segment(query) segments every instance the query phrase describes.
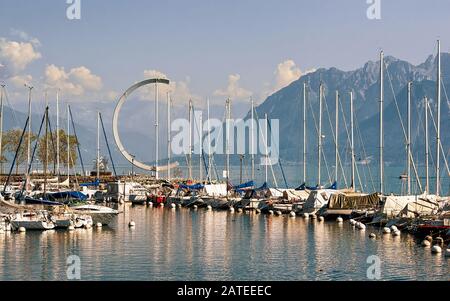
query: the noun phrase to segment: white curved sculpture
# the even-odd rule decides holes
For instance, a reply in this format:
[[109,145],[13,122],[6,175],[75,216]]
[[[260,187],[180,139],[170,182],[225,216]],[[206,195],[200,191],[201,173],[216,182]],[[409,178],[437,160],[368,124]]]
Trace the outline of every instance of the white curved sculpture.
[[113,118],[113,133],[116,145],[123,156],[132,164],[139,168],[149,171],[164,171],[179,166],[178,162],[175,162],[167,166],[159,166],[157,167],[148,165],[137,160],[132,157],[125,149],[120,139],[118,131],[118,119],[120,111],[128,96],[132,94],[136,90],[141,87],[147,85],[160,83],[164,84],[169,85],[170,81],[167,79],[156,78],[152,78],[139,82],[128,88],[125,92],[120,98],[115,108]]

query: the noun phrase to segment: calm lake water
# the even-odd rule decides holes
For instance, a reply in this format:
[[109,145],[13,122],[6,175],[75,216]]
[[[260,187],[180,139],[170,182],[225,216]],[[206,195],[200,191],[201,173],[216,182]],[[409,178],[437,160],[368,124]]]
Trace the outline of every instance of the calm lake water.
[[[376,241],[368,238],[369,232],[378,232],[378,228],[369,228],[364,232],[356,230],[346,221],[341,226],[334,222],[307,221],[300,217],[295,218],[261,215],[248,213],[208,212],[204,210],[192,211],[184,208],[175,210],[164,208],[133,207],[127,205],[111,226],[100,229],[78,229],[72,232],[64,231],[55,231],[0,234],[0,280],[66,280],[67,256],[78,255],[81,261],[81,280],[367,280],[368,256],[377,255],[381,261],[381,280],[450,280],[450,258],[431,254],[430,249],[424,249],[414,237],[403,233],[401,237],[381,236]],[[133,230],[128,227],[130,219],[137,223]]]

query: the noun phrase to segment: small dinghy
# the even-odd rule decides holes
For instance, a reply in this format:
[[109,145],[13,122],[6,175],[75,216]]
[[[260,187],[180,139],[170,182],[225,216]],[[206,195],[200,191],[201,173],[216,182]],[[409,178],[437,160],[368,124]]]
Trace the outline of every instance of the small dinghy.
[[119,211],[108,207],[95,205],[81,205],[79,206],[71,207],[71,208],[75,213],[83,215],[87,215],[91,216],[93,224],[101,223],[103,225],[108,225],[113,219],[115,217],[119,214]]
[[34,212],[18,213],[12,216],[10,222],[13,230],[16,230],[22,227],[28,230],[49,230],[54,229],[56,225],[50,218],[46,211],[37,211],[39,212]]

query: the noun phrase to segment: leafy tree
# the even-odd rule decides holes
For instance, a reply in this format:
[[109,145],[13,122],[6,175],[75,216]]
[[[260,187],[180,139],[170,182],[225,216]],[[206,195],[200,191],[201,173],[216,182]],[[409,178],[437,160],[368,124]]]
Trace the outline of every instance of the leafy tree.
[[[19,144],[22,133],[22,130],[18,129],[12,129],[3,134],[3,144],[5,144],[5,150],[10,153],[14,156]],[[16,173],[18,173],[19,166],[24,163],[26,164],[28,155],[28,132],[26,132],[17,156],[15,164],[16,168]],[[30,156],[32,153],[33,147],[34,147],[33,143],[36,139],[36,135],[33,133],[30,134],[31,140],[30,138],[31,145]]]
[[[77,147],[78,143],[77,138],[73,135],[69,135],[69,137],[63,129],[59,129],[59,155],[60,165],[67,166],[67,162],[69,161],[70,168],[73,168],[76,163],[78,159]],[[57,160],[56,157],[57,141],[56,143],[57,137],[56,132],[49,133],[48,131],[47,135],[43,134],[39,140],[39,143],[37,151],[37,156],[39,160],[43,163],[47,162],[47,166],[55,165]],[[70,160],[68,160],[67,147],[67,138],[69,138],[69,146]],[[48,145],[48,151],[46,150]]]

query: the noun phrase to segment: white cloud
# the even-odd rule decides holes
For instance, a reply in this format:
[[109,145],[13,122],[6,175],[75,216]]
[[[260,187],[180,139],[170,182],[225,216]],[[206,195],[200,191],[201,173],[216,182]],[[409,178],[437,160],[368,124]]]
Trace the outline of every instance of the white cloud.
[[4,65],[10,75],[15,75],[26,68],[28,64],[40,58],[41,58],[41,54],[36,51],[32,43],[28,42],[21,42],[11,41],[4,38],[0,38],[0,64]]
[[94,74],[87,68],[83,66],[70,69],[67,73],[63,67],[59,67],[53,64],[47,66],[45,72],[45,82],[48,87],[61,89],[61,91],[74,96],[80,96],[87,91],[100,91],[102,87],[102,79],[98,76]]
[[17,75],[15,76],[14,76],[9,79],[15,87],[20,89],[24,87],[25,84],[29,84],[31,83],[33,79],[31,75]]
[[287,86],[294,81],[298,79],[299,79],[302,74],[301,70],[297,67],[295,62],[292,60],[285,60],[285,61],[279,64],[278,65],[276,71],[274,72],[275,78],[275,85],[274,89],[277,90]]
[[[170,92],[170,96],[172,100],[173,105],[186,105],[191,98],[195,102],[201,101],[201,97],[192,93],[189,87],[190,79],[188,76],[184,81],[170,81],[169,90],[165,88],[159,89],[160,99],[165,98],[168,91]],[[144,78],[161,78],[168,79],[169,77],[164,73],[158,70],[144,70]],[[148,86],[148,87],[139,92],[140,98],[146,100],[154,100],[154,89],[152,86]]]
[[13,28],[10,29],[10,34],[13,36],[15,36],[26,42],[30,42],[31,43],[36,47],[37,47],[41,46],[41,42],[36,38],[31,36],[27,33],[25,31]]
[[252,95],[252,92],[241,87],[239,82],[240,80],[240,75],[238,74],[232,74],[228,76],[228,86],[224,89],[218,89],[212,93],[216,96],[220,96],[229,97],[233,100],[242,100],[248,98]]

